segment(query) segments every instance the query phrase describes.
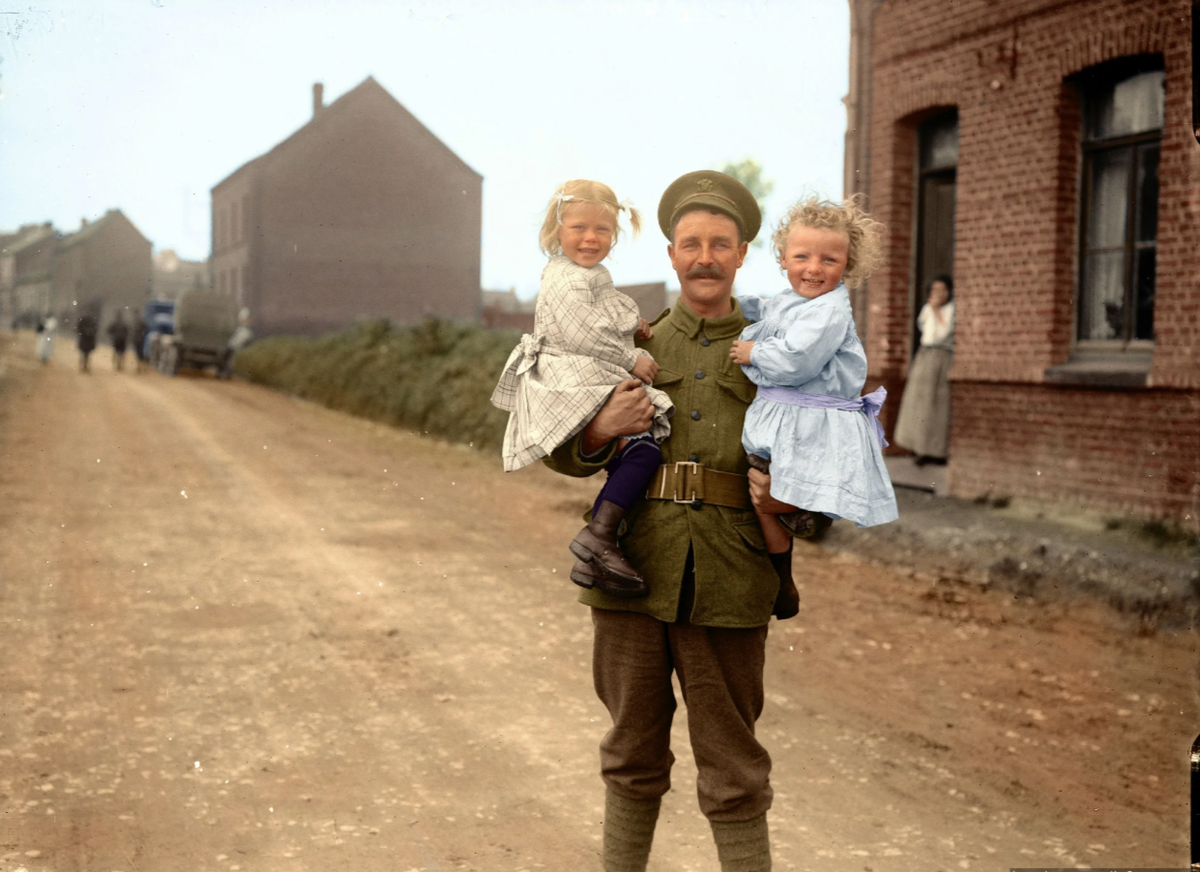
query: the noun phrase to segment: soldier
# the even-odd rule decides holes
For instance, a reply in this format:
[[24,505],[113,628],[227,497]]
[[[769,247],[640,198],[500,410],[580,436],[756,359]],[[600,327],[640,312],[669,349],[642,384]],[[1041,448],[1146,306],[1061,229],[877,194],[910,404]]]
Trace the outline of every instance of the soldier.
[[[661,366],[654,385],[668,393],[676,408],[671,436],[662,444],[664,462],[648,492],[629,512],[622,546],[629,561],[643,573],[651,592],[643,599],[621,600],[593,588],[580,593],[580,601],[592,608],[594,631],[593,673],[596,690],[614,722],[601,744],[601,774],[607,788],[604,828],[604,862],[607,872],[645,870],[662,796],[670,787],[670,726],[676,706],[671,674],[676,673],[688,708],[690,736],[697,765],[700,808],[710,822],[722,870],[768,871],[771,863],[766,815],[772,801],[769,755],[754,735],[762,705],[766,631],[781,586],[754,509],[780,513],[794,508],[770,499],[768,476],[750,468],[741,444],[743,418],[756,389],[730,357],[731,346],[747,323],[732,293],[734,278],[762,221],[751,192],[722,172],[688,173],[672,183],[659,202],[658,217],[681,288],[680,303],[653,323],[653,337],[641,343]],[[567,475],[590,475],[613,456],[616,438],[647,430],[654,410],[639,381],[624,381],[581,434],[556,449],[547,463]]]

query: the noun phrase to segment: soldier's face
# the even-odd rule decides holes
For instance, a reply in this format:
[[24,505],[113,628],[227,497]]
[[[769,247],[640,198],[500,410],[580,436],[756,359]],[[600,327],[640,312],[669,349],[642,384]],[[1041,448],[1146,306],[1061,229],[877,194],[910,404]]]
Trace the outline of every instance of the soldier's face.
[[738,231],[736,223],[726,215],[702,209],[685,213],[676,223],[673,242],[668,247],[668,253],[681,285],[681,299],[694,313],[703,317],[722,317],[731,311],[730,299],[737,269],[742,265],[748,249],[748,243],[738,243]]

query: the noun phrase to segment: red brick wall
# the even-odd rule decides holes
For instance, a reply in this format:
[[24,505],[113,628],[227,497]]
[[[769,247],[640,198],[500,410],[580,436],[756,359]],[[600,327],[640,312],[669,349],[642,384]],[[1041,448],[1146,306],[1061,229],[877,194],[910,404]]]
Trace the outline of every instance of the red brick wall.
[[[955,272],[958,324],[953,382],[954,418],[949,479],[952,492],[967,497],[990,491],[1117,507],[1198,525],[1200,440],[1200,245],[1200,151],[1191,132],[1191,0],[1013,0],[1001,4],[987,0],[885,0],[875,18],[872,89],[871,199],[874,215],[889,226],[886,272],[871,279],[866,341],[873,383],[885,383],[898,401],[911,352],[915,125],[939,108],[958,107],[960,125]],[[1086,390],[1045,385],[1045,369],[1071,358],[1076,280],[1080,162],[1078,96],[1065,78],[1109,59],[1140,53],[1161,53],[1167,74],[1166,115],[1161,161],[1154,357],[1148,387],[1140,390]],[[898,402],[885,415],[889,428]]]
[[312,334],[341,328],[361,317],[386,317],[399,324],[419,322],[427,316],[478,323],[480,290],[481,180],[378,86],[362,85],[343,105],[330,105],[309,136],[303,132],[265,160],[260,201],[262,309],[277,330]]
[[1190,392],[1153,390],[1120,392],[975,383],[954,407],[952,488],[961,495],[1018,495],[1097,510],[1123,511],[1182,520],[1194,512],[1197,488],[1197,446],[1200,442],[1200,396]]
[[[464,164],[372,79],[321,110],[321,117],[213,188],[214,284],[229,290],[228,276],[245,269],[246,284],[233,287],[251,309],[256,333],[318,334],[344,328],[361,318],[385,317],[400,325],[432,317],[478,323],[480,305],[481,177]],[[229,235],[229,216],[244,196],[245,236]]]

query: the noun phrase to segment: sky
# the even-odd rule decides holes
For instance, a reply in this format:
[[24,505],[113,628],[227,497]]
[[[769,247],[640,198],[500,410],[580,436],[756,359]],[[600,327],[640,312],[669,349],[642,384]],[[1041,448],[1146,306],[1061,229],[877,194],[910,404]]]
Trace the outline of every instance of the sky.
[[[50,220],[60,232],[71,232],[110,209],[120,209],[156,247],[195,261],[210,255],[210,189],[238,167],[284,140],[311,118],[313,82],[323,82],[327,105],[370,75],[483,178],[481,286],[533,298],[544,261],[536,241],[545,205],[558,184],[572,177],[604,181],[644,214],[642,236],[623,235],[607,264],[617,284],[663,281],[678,289],[655,217],[659,195],[675,177],[753,157],[775,189],[765,202],[768,230],[790,203],[809,193],[841,197],[849,43],[849,10],[845,0],[470,0],[373,3],[367,0],[79,0],[55,3],[10,0],[0,4],[0,232]],[[738,293],[772,294],[787,286],[767,247],[752,248],[737,281]]]

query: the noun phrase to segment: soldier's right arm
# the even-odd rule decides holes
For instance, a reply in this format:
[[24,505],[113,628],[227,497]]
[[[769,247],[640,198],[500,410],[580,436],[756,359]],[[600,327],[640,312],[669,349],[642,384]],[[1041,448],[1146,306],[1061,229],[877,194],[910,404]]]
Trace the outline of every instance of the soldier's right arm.
[[654,408],[639,379],[627,379],[619,384],[581,433],[557,447],[545,461],[552,469],[564,474],[576,476],[588,476],[600,470],[609,462],[616,451],[618,437],[634,435],[648,430],[654,418]]

